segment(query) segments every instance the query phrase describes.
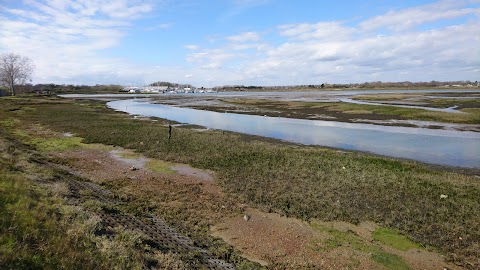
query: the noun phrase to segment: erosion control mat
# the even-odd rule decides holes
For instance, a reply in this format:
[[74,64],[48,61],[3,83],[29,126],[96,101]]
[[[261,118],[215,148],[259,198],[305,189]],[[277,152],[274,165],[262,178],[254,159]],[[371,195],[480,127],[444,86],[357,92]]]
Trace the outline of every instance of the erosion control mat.
[[143,241],[150,246],[163,252],[184,253],[193,253],[200,257],[202,263],[201,267],[208,269],[236,269],[233,265],[221,260],[212,257],[207,250],[195,246],[191,239],[182,235],[172,228],[159,218],[147,213],[143,217],[139,217],[132,215],[123,213],[115,206],[123,204],[120,200],[115,199],[111,192],[93,183],[80,180],[70,180],[66,182],[68,183],[70,192],[70,201],[76,204],[87,198],[83,194],[91,194],[100,201],[107,204],[109,208],[98,214],[102,220],[103,227],[98,233],[110,235],[115,233],[115,228],[120,226],[128,229],[141,231],[147,238]]

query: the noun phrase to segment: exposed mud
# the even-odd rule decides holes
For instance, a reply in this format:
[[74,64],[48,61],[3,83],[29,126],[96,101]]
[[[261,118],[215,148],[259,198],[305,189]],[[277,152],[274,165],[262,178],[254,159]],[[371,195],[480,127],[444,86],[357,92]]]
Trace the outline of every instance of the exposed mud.
[[[399,116],[377,114],[362,110],[339,112],[341,111],[332,111],[331,109],[318,107],[313,108],[303,107],[282,107],[277,104],[265,102],[258,106],[244,105],[246,106],[238,105],[233,107],[224,105],[220,103],[214,106],[189,106],[188,108],[218,112],[275,117],[312,120],[330,121],[352,123],[365,123],[384,126],[416,127],[421,128],[450,130],[459,131],[467,131],[480,132],[480,125],[476,124],[442,123],[444,122],[426,121],[406,119]],[[188,107],[183,105],[179,105],[183,107]]]
[[[315,267],[327,269],[344,269],[348,268],[361,269],[381,269],[381,265],[372,260],[372,254],[360,250],[349,242],[338,242],[335,247],[329,247],[327,243],[336,241],[328,231],[316,230],[312,224],[291,218],[282,217],[278,214],[261,212],[255,209],[249,208],[246,212],[248,216],[248,220],[244,217],[239,216],[225,219],[222,223],[212,228],[213,234],[222,238],[242,251],[248,259],[264,264],[274,261],[289,268],[302,267]],[[352,232],[355,241],[360,241],[361,245],[373,245],[388,253],[400,256],[407,265],[413,269],[462,269],[454,265],[446,263],[441,255],[422,249],[414,249],[402,251],[386,246],[374,241],[372,234],[378,226],[371,222],[363,222],[358,225],[342,222],[324,222],[314,221],[313,224],[341,232]]]
[[188,165],[184,164],[178,164],[171,167],[174,170],[178,173],[182,175],[191,176],[197,178],[201,180],[210,182],[214,180],[213,172],[194,168]]
[[143,157],[133,158],[128,158],[121,155],[124,154],[134,154],[129,152],[128,153],[124,150],[111,150],[110,153],[114,159],[120,162],[122,162],[136,168],[143,168],[148,161],[148,159]]
[[[363,93],[361,97],[367,99],[355,99],[356,95],[352,94],[339,92],[334,94],[330,93],[302,93],[286,95],[262,94],[243,96],[223,96],[219,97],[203,96],[181,96],[155,97],[152,102],[161,104],[227,113],[232,113],[276,117],[316,120],[347,122],[351,123],[358,122],[363,122],[380,125],[389,126],[422,127],[422,128],[443,129],[478,132],[480,129],[479,125],[434,123],[427,125],[398,116],[378,114],[367,111],[340,111],[332,110],[326,107],[318,106],[313,107],[303,106],[298,107],[289,105],[288,102],[306,102],[326,103],[344,102],[384,106],[396,106],[454,113],[464,113],[458,109],[469,108],[478,108],[479,104],[470,102],[463,104],[460,95],[468,95],[468,97],[475,97],[476,93],[453,93],[456,95],[445,97],[441,95],[444,93],[436,93],[440,96],[430,96],[425,94],[411,93],[393,95],[398,100],[371,100],[367,98],[377,96]],[[437,106],[429,102],[433,98],[457,98],[459,103],[448,106]],[[392,94],[384,95],[386,99],[392,98]]]

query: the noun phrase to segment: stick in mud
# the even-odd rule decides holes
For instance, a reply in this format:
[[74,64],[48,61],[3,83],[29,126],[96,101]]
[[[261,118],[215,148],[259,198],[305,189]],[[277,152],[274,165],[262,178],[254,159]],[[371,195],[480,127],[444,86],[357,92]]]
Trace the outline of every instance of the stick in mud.
[[172,127],[173,126],[169,125],[169,131],[168,142],[170,143],[171,138],[172,134]]

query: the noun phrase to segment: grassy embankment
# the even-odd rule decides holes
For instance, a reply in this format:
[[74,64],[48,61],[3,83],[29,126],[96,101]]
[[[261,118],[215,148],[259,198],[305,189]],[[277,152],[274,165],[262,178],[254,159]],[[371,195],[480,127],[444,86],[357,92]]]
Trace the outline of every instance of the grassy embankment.
[[[471,268],[480,267],[480,212],[480,182],[474,177],[443,171],[435,171],[413,162],[407,162],[357,153],[347,153],[316,147],[305,147],[259,141],[252,137],[216,131],[200,132],[188,129],[175,129],[172,141],[168,143],[168,129],[163,123],[135,120],[107,110],[101,103],[92,101],[34,100],[3,100],[18,109],[12,114],[23,121],[44,124],[60,132],[72,132],[90,142],[120,146],[137,150],[148,156],[171,162],[189,163],[197,167],[215,170],[224,188],[242,199],[263,209],[303,219],[340,220],[356,223],[366,220],[374,221],[386,227],[397,229],[415,241],[426,247],[436,247],[451,260]],[[441,199],[442,193],[449,197]]]
[[[257,111],[261,114],[265,113],[274,116],[283,116],[299,118],[311,118],[312,115],[320,114],[328,116],[332,116],[339,120],[346,119],[362,118],[369,119],[394,119],[417,120],[433,121],[450,123],[473,124],[480,124],[480,105],[478,100],[435,99],[431,104],[432,107],[448,107],[456,105],[460,105],[460,111],[465,112],[464,114],[459,114],[444,112],[431,111],[420,109],[389,106],[383,106],[356,104],[337,102],[330,103],[322,102],[282,101],[277,101],[258,99],[225,99],[224,102],[240,106],[251,107],[253,112]],[[367,100],[378,101],[380,100],[372,98]],[[269,114],[268,111],[273,112]]]

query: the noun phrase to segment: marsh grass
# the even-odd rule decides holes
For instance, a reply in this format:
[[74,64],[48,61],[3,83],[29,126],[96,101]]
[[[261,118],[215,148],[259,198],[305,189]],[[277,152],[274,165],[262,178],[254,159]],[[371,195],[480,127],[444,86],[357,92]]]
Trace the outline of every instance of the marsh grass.
[[[360,100],[380,102],[385,101],[410,101],[410,98],[414,98],[418,101],[426,104],[426,106],[441,108],[456,106],[458,106],[461,108],[480,108],[480,99],[476,98],[468,99],[457,98],[453,97],[449,98],[436,98],[429,95],[415,94],[380,94],[378,95],[361,95],[353,97],[356,100]],[[473,95],[469,93],[457,93],[463,97],[476,97],[479,95]]]
[[[69,131],[83,138],[86,143],[100,143],[134,149],[149,157],[171,162],[186,163],[197,167],[216,171],[221,184],[229,194],[265,210],[303,219],[337,220],[355,223],[362,221],[373,221],[398,231],[424,246],[438,247],[450,259],[462,265],[480,266],[480,252],[478,246],[480,235],[480,184],[474,177],[446,171],[429,169],[421,164],[358,153],[343,152],[317,147],[298,146],[257,140],[253,137],[214,130],[201,132],[183,128],[174,129],[174,137],[169,143],[167,122],[135,121],[125,114],[112,112],[95,101],[82,101],[82,107],[73,101],[46,102],[34,101],[38,108],[35,113],[23,115],[22,121],[42,124],[60,132]],[[168,214],[167,219],[180,227],[187,226],[183,220],[193,220],[180,212]],[[209,225],[197,220],[189,228],[204,228],[192,234],[205,234]],[[448,199],[441,199],[439,194],[448,194]],[[160,207],[139,202],[146,207]],[[378,255],[379,261],[389,256]]]
[[[5,131],[26,130],[26,136],[18,137],[22,142],[15,140],[0,129],[0,213],[0,269],[146,269],[203,269],[201,253],[164,254],[145,244],[143,235],[137,231],[126,230],[120,227],[114,228],[114,236],[98,234],[101,219],[94,213],[102,213],[111,206],[97,200],[95,194],[89,191],[80,190],[78,195],[85,201],[79,205],[68,205],[63,199],[72,195],[66,182],[70,176],[61,172],[55,172],[48,166],[41,166],[47,162],[51,162],[50,151],[59,151],[95,147],[100,145],[83,144],[80,140],[73,139],[74,143],[63,143],[62,132],[55,133],[36,125],[26,124],[22,119],[5,128]],[[131,194],[122,191],[130,181],[119,180],[114,183],[105,183],[107,187],[112,187],[118,199],[129,203],[115,210],[142,216],[147,212],[151,213],[157,209],[159,215],[177,226],[178,231],[190,236],[201,247],[207,247],[214,256],[236,264],[237,269],[261,269],[260,265],[248,261],[224,241],[210,237],[207,230],[209,222],[198,211],[199,207],[188,207],[195,204],[189,194],[199,194],[200,190],[199,186],[183,184],[177,191],[165,190],[164,194],[154,194],[152,198],[169,201],[173,195],[188,202],[180,208],[173,208],[149,201],[148,197],[135,191]],[[9,196],[15,195],[25,201],[31,211],[22,214],[29,222],[13,218],[9,224],[2,222],[12,214],[18,216],[22,211],[21,206],[8,204],[10,212],[3,211],[4,199],[9,201]],[[24,226],[24,232],[34,232],[31,238],[42,243],[42,252],[38,251],[35,243],[9,235],[8,229]],[[4,176],[17,171],[22,171],[25,175],[21,181],[11,181],[18,187],[9,189]],[[168,173],[171,163],[158,161],[150,164],[153,169]],[[39,138],[31,129],[32,125],[44,137],[49,137],[47,147],[32,142]],[[30,197],[31,193],[23,194],[19,188],[34,188],[40,195]],[[53,209],[57,215],[51,219],[50,213],[45,213],[44,208]],[[48,157],[37,154],[34,149],[47,152]],[[15,144],[2,142],[9,136]],[[41,226],[42,235],[36,234]],[[41,205],[43,209],[37,209],[34,205]],[[104,146],[108,151],[114,147]],[[0,110],[0,117],[6,112]],[[42,212],[45,218],[38,218]],[[60,144],[57,139],[62,139]],[[174,195],[179,190],[180,194]]]
[[396,231],[388,228],[377,228],[373,233],[372,235],[375,240],[399,250],[406,251],[410,249],[417,248],[422,248],[421,246],[413,242],[403,235],[402,235]]
[[[182,262],[181,258],[146,251],[143,235],[137,231],[132,231],[114,227],[115,234],[111,237],[97,233],[102,226],[100,217],[96,213],[102,212],[105,206],[96,199],[88,200],[81,205],[76,205],[67,199],[71,192],[67,183],[74,177],[53,166],[44,166],[51,161],[48,156],[44,156],[36,151],[32,144],[24,144],[8,133],[8,130],[16,130],[19,126],[0,127],[0,269],[143,269],[147,265],[160,268],[177,266],[173,269],[191,269],[191,266]],[[22,124],[19,120],[16,124]]]
[[41,151],[47,151],[45,152],[54,151],[63,151],[67,150],[78,149],[84,146],[82,142],[83,139],[78,137],[62,137],[58,138],[48,138],[34,139],[30,142],[34,145]]
[[[117,258],[110,257],[97,248],[96,243],[101,240],[93,234],[98,225],[98,217],[87,212],[81,208],[66,204],[62,197],[69,192],[64,183],[56,182],[57,172],[43,173],[43,178],[38,182],[30,176],[38,176],[38,172],[46,169],[35,169],[39,164],[25,162],[32,159],[33,152],[13,139],[3,131],[0,131],[0,149],[2,153],[0,160],[0,269],[110,269],[120,264]],[[129,263],[142,265],[142,261],[129,258]],[[137,254],[133,251],[129,250],[130,255]],[[114,243],[109,240],[115,246],[119,246],[119,243]]]
[[173,163],[166,162],[159,160],[152,160],[148,162],[147,161],[146,167],[150,170],[155,172],[159,172],[163,173],[172,174],[176,173],[176,171],[172,169]]
[[370,243],[362,239],[352,231],[342,231],[318,224],[319,223],[311,223],[310,226],[314,229],[322,232],[326,232],[329,236],[329,237],[322,246],[311,246],[315,249],[320,252],[323,250],[331,250],[342,247],[351,247],[355,250],[366,254],[370,254],[373,260],[374,261],[382,265],[388,269],[397,270],[406,270],[410,269],[404,261],[397,255],[385,251],[379,246],[373,243]]
[[[460,105],[460,110],[465,113],[453,113],[432,111],[414,108],[407,108],[391,106],[380,106],[364,104],[357,104],[338,102],[314,102],[292,101],[279,101],[247,99],[235,99],[233,100],[223,100],[223,102],[250,107],[260,111],[263,108],[282,111],[285,114],[294,112],[297,117],[305,114],[307,115],[313,113],[316,109],[319,113],[336,116],[338,118],[349,118],[353,115],[362,115],[367,118],[373,115],[378,117],[396,119],[404,119],[434,121],[452,123],[480,124],[480,103],[476,100],[459,101],[455,102],[449,100],[445,101],[440,99],[434,99],[431,103],[431,107],[448,107],[456,105]],[[375,97],[371,97],[373,101],[378,101]]]
[[134,152],[122,152],[118,154],[121,157],[127,159],[138,159],[142,157],[142,155]]
[[413,108],[406,108],[390,106],[381,106],[360,104],[342,103],[330,103],[332,104],[324,108],[330,111],[334,111],[340,113],[348,111],[367,111],[371,114],[374,114],[386,116],[391,116],[392,118],[396,118],[418,120],[434,121],[452,123],[463,123],[476,124],[480,123],[480,111],[476,109],[467,110],[465,114],[443,112],[431,111]]

